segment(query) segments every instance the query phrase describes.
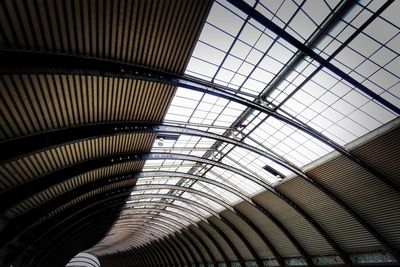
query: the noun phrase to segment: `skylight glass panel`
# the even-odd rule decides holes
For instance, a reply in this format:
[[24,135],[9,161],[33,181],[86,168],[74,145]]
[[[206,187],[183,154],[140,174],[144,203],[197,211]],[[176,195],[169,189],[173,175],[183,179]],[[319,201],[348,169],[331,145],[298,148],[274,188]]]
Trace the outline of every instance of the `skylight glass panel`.
[[[308,56],[304,55],[288,43],[223,0],[216,0],[213,5],[185,73],[236,90],[252,94],[245,97],[252,101],[258,95],[262,96],[260,102],[275,112],[307,125],[341,145],[345,145],[395,118],[394,114]],[[400,106],[400,62],[398,50],[400,45],[399,18],[390,7],[342,50],[341,45],[384,3],[377,1],[357,2],[352,9],[333,26],[319,37],[324,22],[332,16],[332,12],[338,8],[339,1],[321,1],[317,3],[297,0],[271,1],[259,0],[256,9],[321,56],[370,89],[396,105]],[[242,141],[301,168],[334,150],[315,138],[266,114],[255,111],[222,98],[178,87],[165,118],[164,122],[219,134]],[[213,159],[234,167],[266,184],[271,185],[285,178],[295,175],[292,171],[268,158],[240,147],[211,139],[180,134],[175,140],[156,138],[152,152],[178,153]],[[235,189],[245,196],[252,196],[265,189],[255,182],[248,180],[244,176],[221,168],[189,161],[175,160],[150,160],[145,163],[144,170],[166,170],[203,176]],[[178,185],[208,193],[231,205],[240,202],[241,198],[215,185],[191,179],[166,177],[147,177],[139,180],[137,185],[152,184]],[[157,190],[134,191],[133,195],[156,193],[171,194],[188,198],[216,211],[223,211],[225,207],[205,197],[183,191],[163,189]],[[206,217],[212,215],[202,209],[178,200],[167,200],[166,202],[186,207]],[[199,219],[178,209],[166,207],[195,221]],[[251,5],[255,5],[256,1],[246,1]],[[395,1],[392,6],[400,5]]]
[[189,204],[188,204],[183,201],[176,201],[176,205],[177,204],[181,206],[185,207],[194,211],[198,214],[206,218],[210,216],[211,216],[211,214],[203,209],[200,208],[196,206]]
[[[320,70],[319,75],[315,75],[310,82],[296,93],[284,105],[284,110],[289,110],[290,114],[298,118],[315,129],[328,136],[341,145],[347,144],[366,133],[373,130],[394,118],[395,116],[359,91],[351,88],[344,84],[337,86],[336,85],[342,83],[335,76],[336,80],[333,75]],[[318,97],[310,94],[316,84],[323,86],[326,92]],[[341,89],[346,88],[345,92],[341,91],[337,94],[337,88]],[[363,108],[367,103],[369,108]]]
[[196,201],[205,206],[217,212],[224,210],[225,208],[219,204],[214,201],[211,200],[202,196],[194,194],[188,192],[184,192],[186,193],[182,194],[182,197],[187,198],[191,200]]
[[191,187],[193,188],[207,193],[210,195],[218,198],[224,202],[229,204],[232,205],[241,199],[237,196],[224,189],[221,188],[215,185],[206,183],[204,182],[197,182]]
[[241,175],[227,171],[223,169],[214,167],[214,168],[207,173],[207,176],[212,178],[215,180],[219,180],[223,183],[229,186],[234,188],[239,191],[243,194],[247,196],[251,196],[260,191],[262,188],[261,186],[250,180]]
[[199,221],[200,219],[196,216],[194,216],[188,212],[187,212],[183,210],[172,207],[171,208],[170,206],[165,209],[168,211],[170,211],[178,214],[182,214],[181,215],[186,217],[195,222]]
[[[314,138],[272,117],[271,116],[249,135],[254,141],[250,140],[244,140],[250,144],[257,145],[257,142],[265,146],[265,148],[269,149],[291,162],[300,167],[305,165],[333,150]],[[282,171],[286,176],[292,174],[286,170]],[[313,148],[306,148],[310,145]],[[304,110],[300,110],[300,112],[304,112]]]

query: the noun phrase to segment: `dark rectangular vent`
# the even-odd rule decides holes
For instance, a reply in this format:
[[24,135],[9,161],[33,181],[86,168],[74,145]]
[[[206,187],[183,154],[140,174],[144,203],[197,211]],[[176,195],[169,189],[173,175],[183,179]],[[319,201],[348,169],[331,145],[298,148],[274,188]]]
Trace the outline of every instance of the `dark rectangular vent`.
[[178,140],[178,139],[180,135],[178,134],[164,134],[160,133],[162,134],[157,134],[157,139],[161,139],[162,138],[164,140],[174,140],[174,141]]
[[266,165],[262,168],[273,175],[278,178],[283,179],[285,176],[281,173],[270,166],[268,165]]

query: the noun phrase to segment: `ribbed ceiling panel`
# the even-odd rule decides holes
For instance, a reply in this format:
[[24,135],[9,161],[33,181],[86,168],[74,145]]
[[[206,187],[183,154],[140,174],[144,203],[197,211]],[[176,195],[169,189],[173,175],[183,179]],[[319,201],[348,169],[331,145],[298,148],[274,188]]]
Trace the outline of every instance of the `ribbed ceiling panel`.
[[221,213],[226,218],[232,222],[252,245],[255,249],[257,253],[261,257],[273,257],[273,254],[263,242],[253,229],[252,229],[243,221],[240,218],[229,211],[225,211]]
[[75,0],[71,1],[51,0],[40,1],[6,0],[0,3],[0,47],[14,49],[24,49],[80,55],[102,58],[136,64],[178,73],[182,73],[202,25],[201,21],[205,19],[208,6],[206,1],[188,0],[169,1],[159,0],[152,1],[142,0],[138,1],[120,0],[91,0],[87,1]]
[[354,219],[343,209],[338,204],[334,202],[327,196],[301,178],[296,177],[296,178],[289,180],[277,187],[281,191],[297,203],[314,218],[341,247],[346,251],[351,252],[365,250],[378,250],[382,248],[376,240]]
[[[316,177],[334,191],[370,223],[385,237],[394,244],[400,245],[400,211],[399,207],[400,195],[386,185],[381,182],[374,176],[346,158],[341,156],[310,171],[310,174]],[[373,245],[373,241],[367,241],[363,246]],[[384,147],[380,147],[384,151]]]
[[236,259],[236,257],[233,252],[230,248],[226,241],[222,238],[220,234],[211,226],[201,221],[197,224],[200,225],[201,225],[205,230],[211,234],[220,245],[222,249],[226,254],[229,259]]
[[100,179],[122,174],[141,171],[143,167],[144,163],[143,161],[138,161],[136,162],[130,162],[117,164],[107,167],[97,169],[72,178],[64,182],[51,187],[25,200],[9,210],[8,213],[8,217],[12,217],[17,216],[43,203],[56,196],[73,189],[77,188],[82,185]]
[[[204,242],[204,243],[212,252],[217,262],[218,261],[223,261],[223,257],[222,256],[219,252],[217,248],[203,232],[198,228],[193,226],[189,226],[189,229],[193,230]],[[208,255],[206,250],[203,249],[201,250],[205,257],[206,257],[210,256]],[[211,259],[210,260],[211,262]]]
[[122,188],[130,187],[135,185],[136,181],[134,180],[127,180],[129,181],[124,181],[110,185],[105,186],[101,188],[94,190],[88,193],[84,194],[79,197],[72,200],[68,202],[51,212],[46,216],[42,218],[39,222],[49,218],[78,203],[84,200],[94,196],[98,194],[106,192],[112,190],[116,192]]
[[279,228],[267,218],[260,213],[262,212],[258,212],[247,203],[243,202],[234,207],[238,209],[251,219],[268,238],[275,247],[281,254],[283,256],[290,257],[294,255],[298,255],[299,253],[293,245]]
[[399,144],[400,134],[400,128],[398,128],[385,134],[384,135],[354,149],[354,154],[367,161],[371,165],[378,170],[387,177],[394,181],[398,184],[400,184],[400,168],[394,168],[394,166],[400,166],[400,148]]
[[0,105],[2,109],[0,116],[0,140],[8,139],[55,128],[62,128],[77,125],[110,121],[147,121],[157,122],[162,120],[174,91],[174,87],[148,82],[118,78],[72,75],[19,75],[17,76],[0,76]]
[[78,163],[87,160],[98,158],[102,156],[110,155],[127,152],[144,151],[150,151],[156,134],[128,134],[126,135],[117,135],[93,139],[86,140],[54,148],[13,161],[0,166],[0,185],[2,190],[4,190],[54,171],[58,169]]
[[256,196],[255,199],[258,203],[262,205],[274,215],[278,220],[280,220],[310,255],[333,254],[332,248],[330,246],[301,215],[296,212],[284,202],[269,192],[265,192],[261,194]]

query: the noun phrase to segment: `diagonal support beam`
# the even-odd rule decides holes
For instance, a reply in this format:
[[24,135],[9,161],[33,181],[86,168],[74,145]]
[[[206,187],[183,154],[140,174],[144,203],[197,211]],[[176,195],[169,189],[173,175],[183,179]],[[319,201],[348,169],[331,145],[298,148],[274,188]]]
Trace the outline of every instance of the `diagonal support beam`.
[[382,105],[391,110],[400,116],[400,108],[383,98],[356,80],[325,59],[321,56],[315,52],[309,47],[301,42],[267,18],[261,13],[251,6],[242,0],[228,0],[230,3],[249,16],[295,47],[300,51],[309,56],[315,60],[320,64],[334,73],[339,77],[352,85]]

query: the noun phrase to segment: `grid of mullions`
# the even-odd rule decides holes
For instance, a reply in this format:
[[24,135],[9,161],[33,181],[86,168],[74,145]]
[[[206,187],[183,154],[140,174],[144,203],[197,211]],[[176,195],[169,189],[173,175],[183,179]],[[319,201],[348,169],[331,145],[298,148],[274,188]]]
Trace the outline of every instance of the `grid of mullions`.
[[[278,112],[309,125],[339,144],[344,145],[394,119],[395,115],[328,70],[321,67],[315,60],[303,56],[292,46],[242,13],[225,1],[219,0],[214,3],[185,73],[194,76],[255,95],[261,94]],[[348,44],[341,49],[342,44],[375,12],[383,5],[386,1],[362,1],[356,3],[348,14],[339,20],[331,30],[320,38],[313,50],[365,86],[397,106],[400,106],[400,61],[398,51],[400,44],[400,21],[396,11],[400,10],[400,2],[396,1]],[[332,151],[332,149],[311,136],[260,112],[253,111],[242,124],[240,138],[246,143],[271,152],[298,166],[302,167]],[[191,127],[220,134],[226,133],[238,117],[247,108],[217,97],[178,88],[165,119],[167,123],[174,122]],[[341,3],[341,1],[302,1],[298,0],[264,1],[246,1],[271,20],[299,40],[307,44],[320,29],[323,23]],[[223,143],[216,150],[218,158],[224,163],[237,167],[266,183],[272,184],[281,179],[262,168],[267,165],[287,177],[294,174],[272,161],[241,148]],[[224,183],[249,196],[261,191],[261,187],[231,172],[210,166],[195,168],[191,161],[146,161],[145,169],[195,173]],[[181,135],[177,141],[164,141],[164,151],[199,156],[210,155],[204,151],[212,148],[213,140]],[[191,188],[207,192],[232,205],[241,199],[215,186],[201,182],[186,182]],[[217,211],[223,211],[224,207],[204,197],[179,191],[178,195],[200,202]],[[176,179],[162,182],[156,180],[145,183],[174,183]],[[153,150],[162,150],[156,139]],[[297,56],[299,64],[291,64]],[[187,204],[190,209],[200,210]],[[178,150],[183,147],[194,149]],[[310,75],[317,69],[316,75]]]

